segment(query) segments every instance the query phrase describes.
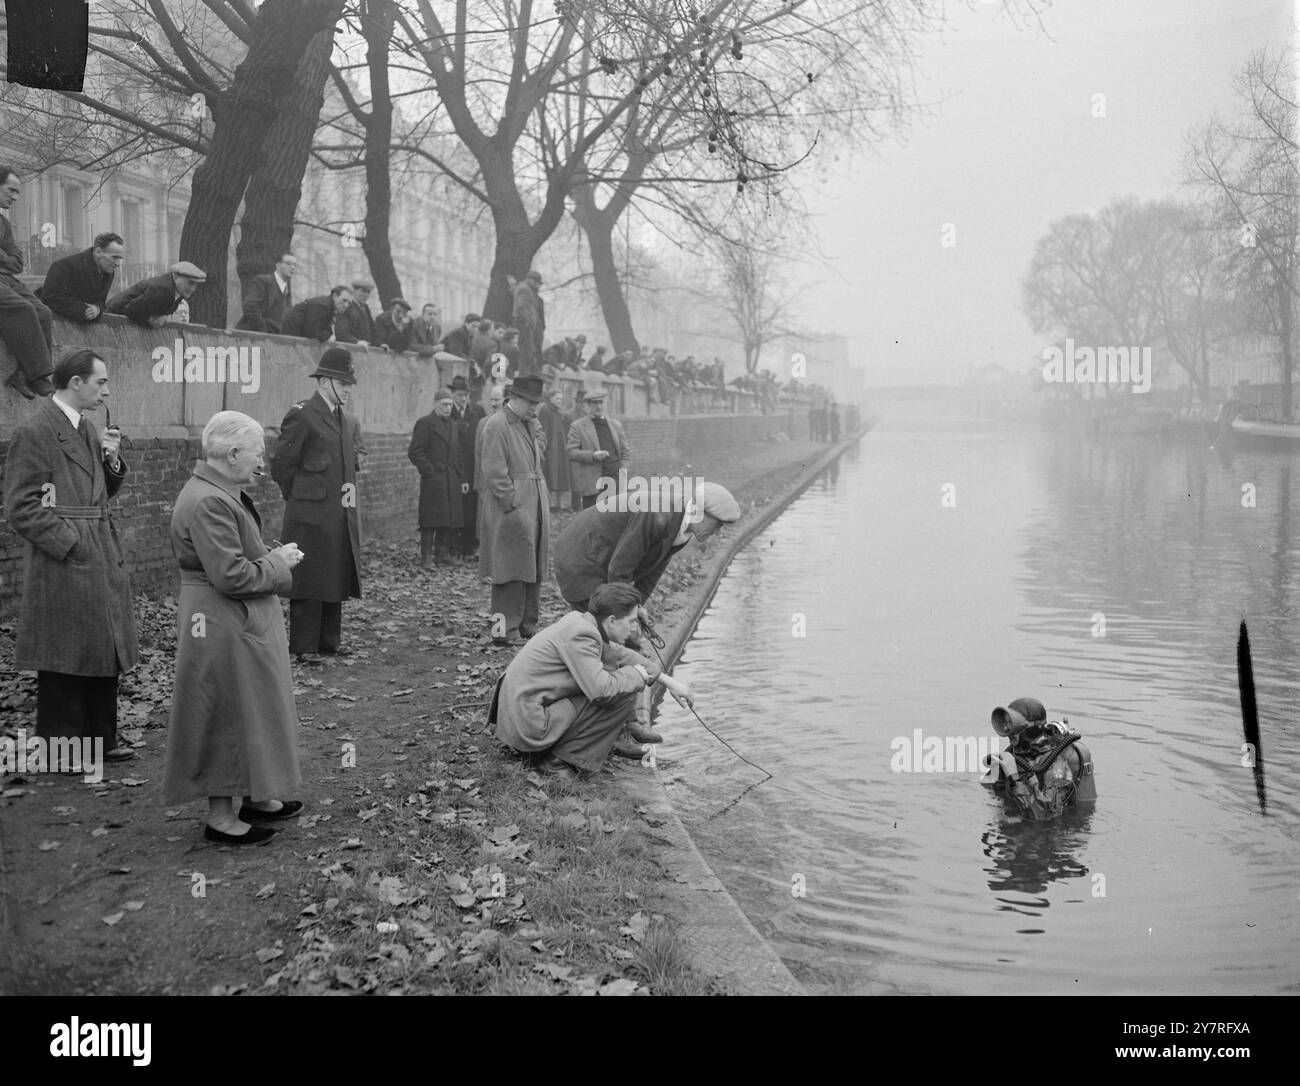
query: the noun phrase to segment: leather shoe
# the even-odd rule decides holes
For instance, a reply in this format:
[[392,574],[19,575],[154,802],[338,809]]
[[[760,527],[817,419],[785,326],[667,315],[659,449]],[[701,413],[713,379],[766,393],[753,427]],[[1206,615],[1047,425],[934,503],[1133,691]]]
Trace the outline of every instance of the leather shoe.
[[300,801],[285,801],[280,809],[275,811],[265,811],[245,805],[239,809],[237,816],[240,820],[250,824],[262,823],[292,818],[296,816],[301,812],[304,804]]
[[572,782],[576,782],[581,779],[579,772],[573,767],[552,755],[548,755],[539,763],[538,768],[550,776]]
[[135,758],[135,752],[128,748],[118,747],[111,751],[104,753],[103,759],[108,762],[120,762],[129,760]]
[[322,649],[320,655],[323,656],[340,656],[345,657],[353,655],[355,651],[350,648],[341,646],[333,649]]
[[627,728],[627,733],[638,743],[659,743],[663,741],[662,736],[651,728],[643,725],[636,721],[632,721]]
[[303,653],[295,655],[295,662],[299,665],[320,666],[323,662],[322,657],[316,653]]
[[620,738],[611,750],[615,755],[632,760],[640,761],[645,753],[641,746],[626,738]]
[[4,381],[7,386],[27,399],[36,399],[36,394],[29,386],[21,370],[16,370]]
[[209,825],[205,825],[204,838],[211,842],[230,845],[246,845],[255,844],[266,841],[275,835],[276,831],[270,827],[264,826],[252,825],[245,835],[232,835],[216,829]]

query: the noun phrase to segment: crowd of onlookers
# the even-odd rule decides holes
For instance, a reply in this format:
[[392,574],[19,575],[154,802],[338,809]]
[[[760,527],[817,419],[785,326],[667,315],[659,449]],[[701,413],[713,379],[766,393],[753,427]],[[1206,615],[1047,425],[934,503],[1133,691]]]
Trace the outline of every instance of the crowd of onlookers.
[[[753,394],[763,414],[774,412],[784,392],[825,404],[828,390],[796,380],[783,383],[768,369],[727,378],[725,364],[716,355],[710,363],[689,355],[681,359],[660,346],[611,353],[602,345],[587,354],[587,338],[582,334],[545,343],[546,320],[540,273],[531,270],[522,280],[509,277],[511,324],[470,313],[455,327],[445,327],[438,306],[427,302],[417,313],[405,298],[393,298],[377,313],[370,307],[375,285],[362,277],[333,287],[328,293],[297,300],[292,286],[298,265],[293,252],[283,252],[270,272],[251,277],[242,298],[237,329],[431,355],[446,353],[469,362],[471,391],[480,395],[485,385],[537,374],[550,386],[562,378],[594,374],[628,378],[645,389],[648,401],[678,411],[685,393],[694,394],[693,408],[726,406],[729,390]],[[115,233],[100,233],[88,249],[52,262],[42,285],[33,292],[19,278],[24,261],[6,217],[0,216],[0,335],[19,364],[5,383],[26,397],[51,394],[52,312],[74,322],[94,322],[105,312],[121,315],[144,327],[158,327],[166,321],[190,321],[189,302],[207,275],[191,262],[177,261],[164,273],[114,291],[116,276],[127,254],[123,239]],[[14,169],[0,166],[0,208],[10,208],[22,190]]]

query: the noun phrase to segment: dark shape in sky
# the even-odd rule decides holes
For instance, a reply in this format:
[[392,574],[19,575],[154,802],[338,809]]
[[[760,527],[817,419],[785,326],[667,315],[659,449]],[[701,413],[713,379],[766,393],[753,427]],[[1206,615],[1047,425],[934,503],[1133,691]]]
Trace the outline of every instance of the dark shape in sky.
[[7,34],[7,81],[36,88],[82,92],[88,51],[89,6],[82,0],[6,0]]

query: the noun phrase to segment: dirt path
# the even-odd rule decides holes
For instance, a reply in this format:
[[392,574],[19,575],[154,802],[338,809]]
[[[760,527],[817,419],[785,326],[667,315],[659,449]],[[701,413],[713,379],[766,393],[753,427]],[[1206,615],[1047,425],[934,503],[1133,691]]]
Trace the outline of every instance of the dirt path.
[[[413,541],[370,541],[365,559],[365,599],[345,606],[344,634],[354,654],[318,668],[295,668],[306,811],[266,846],[233,850],[204,843],[200,804],[165,809],[158,801],[171,679],[174,600],[152,601],[140,610],[144,662],[122,687],[122,734],[138,755],[96,785],[45,774],[0,777],[0,993],[207,993],[347,990],[430,992],[517,991],[710,991],[674,943],[672,905],[655,890],[664,862],[653,816],[617,780],[645,771],[625,762],[590,783],[570,787],[537,776],[526,761],[509,757],[483,728],[481,703],[509,657],[486,642],[488,592],[471,565],[417,569]],[[728,484],[745,507],[772,501],[826,446],[772,441],[676,465],[646,466],[646,474],[679,471]],[[12,626],[0,628],[0,730],[11,735],[34,720],[34,676],[12,672]],[[674,561],[656,594],[655,620],[669,627],[700,572],[700,553],[691,547]],[[543,624],[565,610],[553,583],[543,589]]]

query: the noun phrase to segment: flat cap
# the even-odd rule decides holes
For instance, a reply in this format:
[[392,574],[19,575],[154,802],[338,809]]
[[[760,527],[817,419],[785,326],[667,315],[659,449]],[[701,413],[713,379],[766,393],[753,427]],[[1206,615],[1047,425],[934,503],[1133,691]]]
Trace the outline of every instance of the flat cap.
[[169,272],[175,275],[180,275],[198,282],[205,282],[207,277],[203,271],[191,262],[185,261],[180,261],[173,264],[168,268]]

